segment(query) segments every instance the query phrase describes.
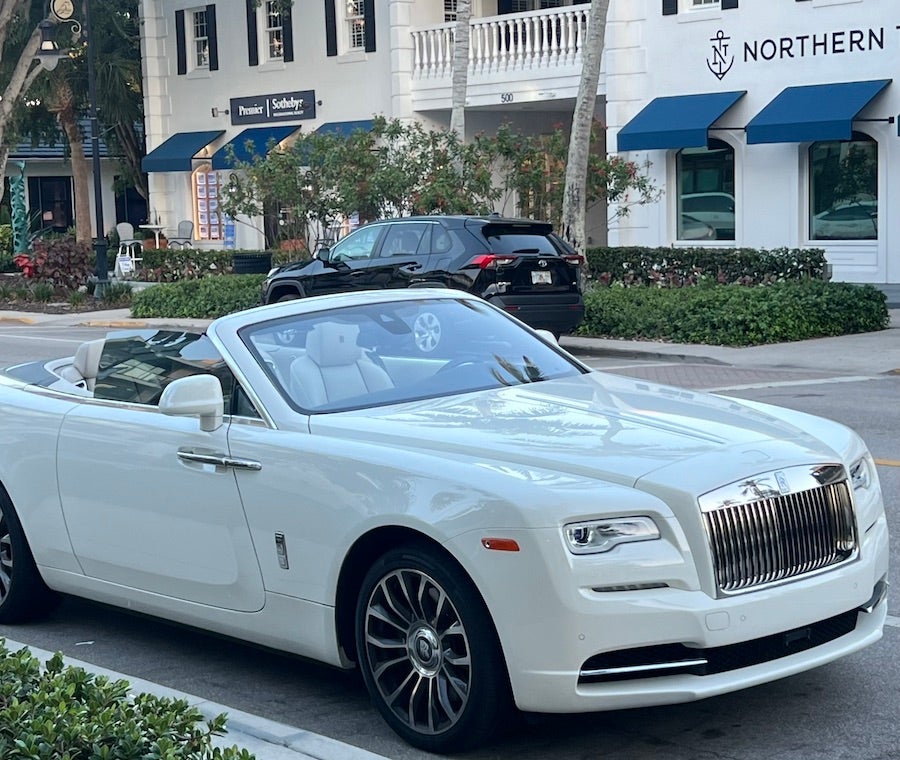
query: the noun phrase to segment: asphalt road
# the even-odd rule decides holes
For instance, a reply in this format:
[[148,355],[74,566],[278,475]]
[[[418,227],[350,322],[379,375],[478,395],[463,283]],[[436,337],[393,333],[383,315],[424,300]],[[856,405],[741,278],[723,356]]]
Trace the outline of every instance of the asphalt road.
[[[883,760],[900,757],[900,619],[892,615],[883,641],[867,650],[811,672],[745,691],[686,705],[598,714],[559,716],[517,716],[491,746],[466,756],[478,760],[517,756],[521,760],[610,756],[638,760],[760,759],[799,760]],[[298,726],[400,760],[429,757],[397,740],[373,710],[357,676],[68,597],[46,621],[22,626],[0,626],[0,635],[163,684],[278,721]],[[653,362],[594,356],[586,359],[594,366],[656,382],[672,382],[694,388],[707,388],[829,416],[858,429],[878,460],[892,534],[892,557],[900,557],[900,439],[897,435],[900,376],[884,376],[864,382],[842,382],[838,373],[729,368],[718,365]],[[0,325],[0,365],[72,352],[78,343],[104,331],[80,328],[37,328]],[[895,560],[891,575],[890,609],[900,611],[900,570]]]

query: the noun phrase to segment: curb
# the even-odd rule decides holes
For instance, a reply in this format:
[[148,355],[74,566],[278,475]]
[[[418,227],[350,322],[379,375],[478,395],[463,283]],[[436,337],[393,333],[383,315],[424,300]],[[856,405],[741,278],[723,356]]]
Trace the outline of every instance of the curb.
[[[143,679],[130,676],[64,655],[64,665],[81,668],[90,673],[106,677],[113,681],[124,680],[130,684],[130,694],[147,693],[160,697],[184,700],[189,706],[195,707],[207,721],[223,713],[227,714],[227,733],[214,739],[214,745],[222,748],[236,745],[252,753],[260,760],[389,760],[384,756],[302,729],[239,710]],[[7,638],[6,645],[11,652],[26,648],[44,663],[55,653]]]

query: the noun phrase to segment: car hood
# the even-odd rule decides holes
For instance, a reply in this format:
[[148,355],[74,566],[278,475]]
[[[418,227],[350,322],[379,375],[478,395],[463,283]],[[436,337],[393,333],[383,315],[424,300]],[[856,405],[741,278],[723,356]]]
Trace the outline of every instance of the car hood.
[[[743,405],[737,400],[595,372],[576,377],[350,412],[312,416],[310,426],[311,433],[351,438],[355,441],[437,455],[523,465],[633,486],[642,478],[694,459],[698,461],[678,479],[691,491],[777,467],[826,459],[838,462],[838,454],[819,439],[771,413]],[[823,420],[819,434],[836,424]],[[704,474],[693,483],[699,469]],[[664,478],[671,483],[671,471]]]

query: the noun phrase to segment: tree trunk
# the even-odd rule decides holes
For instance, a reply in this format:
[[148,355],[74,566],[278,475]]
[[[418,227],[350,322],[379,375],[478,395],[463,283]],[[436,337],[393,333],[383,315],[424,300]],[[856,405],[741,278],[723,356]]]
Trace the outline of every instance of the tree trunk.
[[457,0],[457,16],[454,37],[452,65],[452,85],[450,131],[456,133],[461,142],[465,142],[465,111],[468,75],[471,4],[471,0]]
[[589,16],[587,35],[582,51],[582,72],[573,120],[567,162],[563,203],[561,234],[579,253],[584,254],[586,239],[586,184],[591,132],[593,122],[609,5],[609,0],[592,0]]
[[[90,199],[90,172],[84,150],[84,136],[77,119],[72,99],[63,102],[57,114],[59,122],[66,135],[70,150],[71,162],[74,186],[75,222],[76,240],[88,244],[92,242],[91,210]],[[67,85],[62,85],[70,96],[72,92]],[[103,236],[106,231],[98,230],[97,236]],[[102,203],[102,198],[97,198],[94,203]]]

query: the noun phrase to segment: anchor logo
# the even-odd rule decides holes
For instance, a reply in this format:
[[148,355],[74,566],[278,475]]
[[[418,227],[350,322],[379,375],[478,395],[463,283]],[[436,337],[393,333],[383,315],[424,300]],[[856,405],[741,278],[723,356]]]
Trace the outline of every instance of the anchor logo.
[[734,56],[729,54],[729,43],[731,38],[725,35],[724,31],[720,30],[710,40],[712,47],[711,56],[707,58],[706,62],[708,68],[719,80],[723,79],[733,66],[734,60]]

